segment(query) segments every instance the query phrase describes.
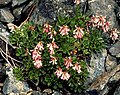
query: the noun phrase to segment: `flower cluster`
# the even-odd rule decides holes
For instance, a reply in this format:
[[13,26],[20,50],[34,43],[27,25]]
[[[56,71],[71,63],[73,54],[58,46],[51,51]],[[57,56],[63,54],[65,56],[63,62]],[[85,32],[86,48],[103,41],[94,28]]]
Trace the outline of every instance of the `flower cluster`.
[[61,77],[61,79],[64,80],[68,80],[69,79],[71,75],[69,74],[67,73],[69,72],[63,72],[61,68],[59,67],[56,71],[55,73],[59,79],[60,75]]
[[81,66],[77,63],[73,65],[75,66],[71,67],[79,73],[81,72]]
[[80,27],[74,26],[77,28],[73,31],[74,37],[75,38],[81,39],[83,37],[84,33],[83,29],[85,29]]
[[[43,32],[49,33],[47,34],[50,35],[50,39],[52,39],[52,42],[48,44],[47,45],[50,55],[50,59],[49,63],[53,63],[51,64],[53,65],[57,64],[57,58],[54,56],[53,55],[55,54],[54,50],[60,48],[56,45],[55,41],[54,36],[56,36],[57,33],[52,32],[52,26],[48,24],[45,24],[44,27]],[[64,64],[68,70],[70,66],[71,67],[79,73],[81,72],[81,70],[80,65],[76,64],[73,66],[72,62],[72,58],[70,57],[67,58],[67,56],[64,60]],[[55,73],[59,79],[60,76],[62,80],[68,80],[69,79],[71,75],[66,71],[63,72],[61,68],[59,67],[56,71]],[[75,26],[76,29],[74,31],[73,30],[74,38],[79,39],[81,39],[82,38],[84,34],[83,30],[84,28],[79,27]],[[62,36],[66,36],[69,35],[70,29],[67,25],[62,25],[64,26],[59,26],[60,30],[59,28],[59,32]]]
[[104,16],[94,16],[94,15],[91,17],[91,21],[89,21],[89,26],[97,27],[98,28],[102,28],[103,31],[106,32],[110,31],[110,37],[111,37],[113,41],[117,39],[118,37],[117,29],[114,29],[110,30],[110,22],[106,21],[106,17]]
[[68,35],[68,33],[70,30],[68,26],[63,26],[65,25],[61,26],[60,27],[59,31],[62,36],[67,35]]
[[[116,40],[118,38],[117,31],[118,30],[114,29],[110,30],[110,23],[106,21],[106,17],[102,16],[92,16],[90,21],[88,18],[90,17],[88,17],[76,12],[78,14],[71,17],[63,17],[61,16],[57,18],[56,22],[55,22],[51,25],[47,23],[46,23],[42,26],[36,26],[34,27],[33,23],[26,23],[24,27],[18,30],[16,30],[17,32],[12,33],[11,40],[11,41],[13,45],[17,45],[16,55],[22,59],[23,60],[23,64],[19,66],[16,70],[21,73],[16,73],[17,77],[20,79],[28,79],[32,80],[37,83],[42,83],[54,89],[58,89],[65,88],[72,91],[77,92],[83,91],[85,84],[85,82],[88,76],[88,73],[86,61],[87,58],[90,57],[91,53],[96,52],[104,48],[105,48],[105,43],[110,41],[106,41],[103,37],[108,37],[103,35],[104,34],[109,34],[112,39],[112,40]],[[81,0],[74,0],[74,3],[79,4]],[[78,11],[80,10],[75,10]]]
[[46,22],[43,26],[43,32],[46,32],[47,33],[52,31],[52,26],[47,23]]
[[[71,69],[69,68],[72,67],[72,69],[77,71],[79,74],[81,71],[81,66],[77,63],[73,65],[72,62],[72,58],[70,57],[66,58],[64,60],[64,65],[65,65],[67,69]],[[59,67],[56,71],[55,73],[59,79],[60,75],[61,77],[61,79],[66,80],[68,80],[69,79],[71,75],[66,71],[63,72],[61,68]]]
[[104,32],[107,32],[109,30],[110,26],[110,22],[106,21],[106,17],[104,16],[94,16],[94,14],[91,18],[90,24],[94,27],[102,28]]
[[118,37],[117,28],[116,30],[115,28],[111,30],[110,37],[111,37],[113,41],[119,38]]
[[72,58],[70,56],[69,58],[65,58],[64,60],[64,64],[66,67],[67,68],[72,67],[73,66],[72,62]]
[[81,67],[79,63],[78,62],[73,65],[72,62],[72,58],[70,57],[67,58],[65,58],[64,60],[64,64],[68,70],[70,66],[71,68],[72,66],[72,69],[76,70],[79,74],[81,71]]
[[[84,30],[85,29],[75,25],[75,30],[73,30],[74,38],[79,39],[81,39],[83,37],[84,33],[83,29]],[[65,26],[64,24],[62,27],[61,25],[59,31],[62,36],[67,35],[69,34],[70,30],[70,29],[67,25]]]
[[58,33],[56,31],[52,30],[52,26],[47,23],[45,23],[43,27],[43,32],[49,33],[48,34],[50,37],[50,39],[53,39],[53,35],[54,36]]
[[49,48],[50,57],[50,61],[48,61],[54,65],[55,64],[57,64],[57,58],[52,55],[55,54],[54,49],[55,49],[59,48],[54,41],[54,36],[56,36],[57,32],[52,29],[52,26],[47,23],[45,23],[43,27],[43,33],[46,32],[49,36],[50,34],[50,39],[53,41],[51,43],[47,44],[48,50]]
[[49,52],[51,56],[52,55],[55,54],[54,49],[55,49],[59,48],[54,41],[54,39],[53,39],[52,43],[47,44],[47,47],[49,48]]
[[42,67],[42,57],[41,56],[42,52],[44,49],[42,42],[40,41],[36,46],[33,51],[32,54],[32,59],[34,60],[33,63],[34,61],[34,66],[39,69],[40,68]]
[[50,56],[50,63],[52,63],[52,65],[58,64],[57,63],[57,58],[51,55]]

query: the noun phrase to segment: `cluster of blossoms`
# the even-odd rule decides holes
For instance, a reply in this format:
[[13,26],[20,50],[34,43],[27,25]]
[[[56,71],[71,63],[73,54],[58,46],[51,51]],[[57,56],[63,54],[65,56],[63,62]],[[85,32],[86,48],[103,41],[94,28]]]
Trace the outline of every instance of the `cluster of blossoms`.
[[73,31],[74,37],[75,38],[81,39],[83,37],[84,33],[83,29],[85,29],[80,27],[75,26],[76,29]]
[[53,39],[53,35],[54,36],[58,33],[56,31],[52,30],[52,26],[47,23],[45,23],[43,27],[43,32],[49,33],[47,34],[50,35],[50,39]]
[[79,74],[81,71],[81,65],[80,67],[79,63],[75,63],[73,66],[72,62],[72,58],[70,57],[64,59],[64,64],[68,70],[71,66],[72,68],[72,69],[76,70]]
[[63,26],[65,25],[61,26],[60,27],[59,31],[62,36],[67,35],[68,35],[68,33],[70,30],[71,29],[67,26]]
[[49,48],[49,52],[51,56],[52,55],[55,54],[54,49],[55,49],[59,48],[54,41],[54,39],[53,39],[52,43],[47,44],[47,47]]
[[52,29],[52,26],[47,23],[45,23],[43,28],[43,32],[48,33],[46,34],[50,35],[50,39],[53,41],[51,43],[47,44],[48,50],[49,48],[50,58],[50,63],[54,64],[53,65],[57,64],[57,58],[52,55],[55,54],[54,50],[59,48],[54,41],[54,36],[58,33]]
[[106,17],[104,16],[94,16],[94,14],[91,18],[90,24],[94,27],[102,28],[104,32],[107,32],[109,29],[110,23],[106,21]]
[[[56,44],[53,37],[54,36],[57,34],[53,29],[52,31],[52,26],[48,24],[44,24],[44,28],[43,31],[49,34],[47,35],[50,35],[50,39],[52,39],[52,42],[48,44],[47,45],[47,46],[49,50],[50,55],[50,59],[49,63],[52,63],[53,65],[57,64],[57,58],[54,56],[52,55],[55,54],[54,50],[59,48]],[[70,78],[70,74],[67,73],[69,72],[62,72],[62,69],[59,67],[56,71],[55,73],[59,79],[60,75],[61,77],[61,79],[64,80],[68,80]],[[64,26],[60,27],[59,31],[62,36],[67,35],[69,34],[67,33],[71,30],[67,27],[69,26]]]
[[[46,22],[43,26],[43,33],[47,33],[49,36],[49,40],[50,38],[51,42],[47,44],[48,51],[50,55],[50,59],[49,63],[51,63],[53,65],[59,64],[57,62],[57,58],[53,55],[55,54],[55,49],[58,49],[59,47],[56,43],[54,37],[55,35],[56,37],[57,33],[52,27],[52,26],[47,23]],[[91,19],[88,24],[90,26],[100,28],[105,32],[109,31],[109,29],[110,23],[106,21],[106,17],[104,16],[92,16]],[[34,62],[34,66],[37,68],[41,68],[42,66],[42,56],[41,58],[42,52],[44,49],[42,42],[40,41],[34,49],[32,53],[32,57]],[[73,64],[72,59],[71,57],[68,57],[64,58],[64,65],[69,71],[70,67],[74,70],[76,70],[79,74],[81,71],[81,67],[79,63],[77,63]],[[66,71],[63,71],[60,67],[56,69],[55,73],[57,76],[57,77],[62,79],[63,80],[67,80],[69,79],[71,75]],[[84,34],[84,28],[75,25],[75,30],[73,30],[73,36],[75,39],[79,39],[83,38]],[[62,25],[64,26],[59,26],[59,30],[58,32],[63,36],[67,36],[71,30],[70,29],[67,25]],[[116,40],[118,37],[116,28],[115,30],[114,28],[111,32],[110,37],[113,39],[111,40]]]
[[[43,31],[49,34],[47,35],[50,35],[50,39],[52,39],[52,42],[48,44],[47,45],[47,46],[49,50],[50,55],[50,59],[49,63],[53,63],[51,64],[53,65],[57,64],[57,58],[54,56],[52,55],[55,54],[54,50],[59,48],[56,44],[53,37],[54,36],[57,34],[53,29],[52,31],[52,26],[48,24],[44,24],[44,28]],[[68,80],[70,78],[70,74],[67,73],[69,72],[62,72],[62,69],[59,67],[56,71],[55,73],[59,79],[60,75],[61,77],[61,79],[64,80]],[[67,35],[69,34],[67,33],[71,30],[67,27],[69,26],[64,26],[60,27],[59,31],[62,36]]]
[[[50,35],[50,38],[52,42],[47,44],[48,51],[50,54],[50,59],[49,63],[52,63],[52,65],[56,65],[57,63],[57,58],[54,56],[55,52],[54,50],[59,48],[59,47],[56,43],[54,37],[54,35],[55,37],[57,33],[52,29],[52,26],[46,23],[45,25],[44,23],[43,29],[43,33],[48,33],[46,34]],[[42,52],[44,49],[42,42],[40,41],[36,46],[33,51],[32,54],[32,58],[34,62],[34,66],[37,68],[41,68],[42,66]],[[81,66],[77,63],[73,65],[72,62],[72,58],[70,57],[66,58],[68,57],[64,58],[64,67],[65,65],[68,70],[70,67],[71,67],[79,73],[81,72]],[[60,67],[56,70],[55,74],[57,75],[58,79],[59,77],[63,80],[67,80],[69,79],[71,75],[66,71],[63,72],[61,68]],[[82,28],[75,26],[76,29],[73,31],[74,37],[74,38],[79,39],[81,39],[83,36],[84,35],[83,28]],[[70,28],[67,26],[63,25],[62,27],[61,25],[59,31],[62,36],[68,35],[70,31]]]
[[63,72],[61,68],[59,67],[56,71],[55,73],[59,79],[60,75],[61,77],[61,79],[64,80],[68,80],[70,78],[70,74],[67,73],[69,72]]
[[[73,32],[74,36],[74,38],[79,39],[81,39],[83,37],[84,33],[83,29],[85,29],[75,25],[75,29],[76,28]],[[59,31],[62,36],[67,35],[69,34],[70,30],[71,29],[67,26],[63,26],[65,25],[61,26],[60,27]]]
[[[69,68],[72,67],[72,69],[77,71],[79,74],[81,71],[81,66],[77,63],[73,65],[72,62],[72,58],[70,57],[66,58],[64,60],[64,65],[65,65],[67,69],[71,69]],[[56,70],[55,74],[57,75],[58,79],[59,77],[64,80],[68,80],[69,79],[71,75],[67,72],[65,70],[64,73],[60,67]]]
[[117,28],[116,30],[115,28],[111,30],[110,37],[113,39],[111,40],[115,40],[118,39],[118,35]]
[[[106,21],[106,17],[104,16],[94,16],[94,14],[91,18],[91,21],[89,22],[89,26],[100,28],[103,28],[101,29],[105,32],[108,32],[110,28],[110,22]],[[112,40],[116,40],[118,37],[117,31],[118,30],[114,29],[109,31],[111,32],[110,35],[111,39],[112,37]]]
[[34,66],[39,69],[40,68],[42,67],[42,57],[41,56],[42,52],[44,49],[42,42],[40,41],[36,46],[33,51],[32,54],[32,59],[34,60],[33,63],[34,61]]

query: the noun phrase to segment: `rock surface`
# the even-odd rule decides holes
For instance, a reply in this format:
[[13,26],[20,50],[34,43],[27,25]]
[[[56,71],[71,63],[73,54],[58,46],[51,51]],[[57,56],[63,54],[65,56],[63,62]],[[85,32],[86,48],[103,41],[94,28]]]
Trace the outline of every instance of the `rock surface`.
[[119,41],[113,45],[109,50],[109,51],[111,54],[112,55],[116,57],[120,58],[120,41]]
[[115,91],[114,95],[120,95],[120,85]]
[[0,9],[0,21],[6,22],[10,23],[8,22],[13,22],[14,21],[14,17],[11,13],[10,10],[6,9]]
[[[99,95],[104,95],[107,94],[109,89],[107,85],[106,87],[107,83],[111,82],[110,81],[111,78],[112,80],[113,76],[117,82],[119,79],[118,77],[116,78],[115,78],[115,74],[117,77],[119,75],[116,75],[116,73],[120,71],[120,64],[118,65],[111,71],[103,73],[103,74],[96,78],[96,79],[91,85],[88,90],[96,90],[100,93],[102,93]],[[104,93],[105,94],[103,94],[103,93]]]
[[14,95],[16,94],[20,94],[24,92],[25,93],[27,93],[30,89],[27,83],[25,82],[20,81],[16,80],[13,73],[13,69],[11,67],[10,70],[6,71],[6,73],[8,76],[8,77],[5,81],[3,87],[3,92],[5,95],[9,94],[8,95],[12,93],[14,93]]
[[56,91],[51,95],[62,95],[60,92]]
[[105,59],[107,55],[107,51],[105,49],[101,52],[103,53],[92,54],[92,56],[90,62],[90,67],[88,69],[90,73],[89,76],[90,77],[89,82],[91,81],[91,82],[99,76],[104,72],[105,72],[105,68],[104,63],[105,65]]
[[4,6],[12,1],[13,0],[0,0],[0,7]]
[[108,71],[112,70],[117,64],[117,59],[115,57],[108,55],[107,54],[105,65],[105,69]]
[[13,7],[17,5],[20,5],[27,1],[28,0],[12,0],[12,5]]
[[65,2],[67,1],[65,0],[60,1],[62,0],[41,0],[37,6],[38,6],[34,11],[31,17],[30,16],[30,21],[33,21],[38,24],[43,24],[44,22],[48,22],[49,21],[51,22],[57,19],[55,18],[59,15],[66,16],[70,16],[68,15],[72,14],[73,10],[73,7],[69,5],[68,6]]

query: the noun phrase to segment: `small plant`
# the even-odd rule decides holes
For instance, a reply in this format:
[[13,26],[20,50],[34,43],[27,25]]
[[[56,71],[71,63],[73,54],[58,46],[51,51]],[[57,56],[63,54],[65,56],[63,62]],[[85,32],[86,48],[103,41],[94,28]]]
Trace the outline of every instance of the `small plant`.
[[17,79],[22,80],[29,80],[29,79],[35,82],[39,82],[44,84],[45,85],[54,89],[60,89],[64,88],[70,91],[79,92],[80,92],[85,89],[85,85],[84,84],[86,80],[88,75],[86,59],[91,53],[101,51],[104,47],[105,49],[105,44],[103,32],[105,33],[105,32],[109,31],[109,22],[106,21],[105,17],[101,16],[94,16],[90,18],[84,15],[78,14],[74,15],[76,16],[70,17],[64,17],[60,16],[55,23],[50,24],[46,22],[43,26],[39,25],[35,26],[32,22],[27,23],[19,29],[18,29],[11,34],[10,39],[11,43],[17,47],[16,51],[16,55],[21,58],[23,64],[20,64],[18,67],[14,68],[14,72],[16,76]]

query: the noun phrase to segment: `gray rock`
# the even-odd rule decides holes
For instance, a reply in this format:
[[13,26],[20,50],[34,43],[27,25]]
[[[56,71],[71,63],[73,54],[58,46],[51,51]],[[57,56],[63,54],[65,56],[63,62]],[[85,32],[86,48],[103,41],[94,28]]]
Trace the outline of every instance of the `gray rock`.
[[[119,70],[120,72],[120,64],[118,65],[111,71],[103,73],[103,74],[96,78],[96,79],[90,86],[88,90],[96,90],[100,92],[100,91],[104,92],[102,91],[106,92],[108,91],[104,91],[104,89],[108,89],[109,88],[105,88],[105,87],[109,81],[111,77],[115,75]],[[99,94],[102,95],[106,95],[104,94]]]
[[13,10],[13,13],[16,18],[18,18],[20,16],[23,9],[23,5],[22,7],[16,8]]
[[[47,19],[47,18],[41,16],[41,14],[40,14],[38,5],[35,6],[37,6],[34,10],[32,14],[29,19],[29,21],[31,21],[35,23],[36,24],[40,24],[41,25],[48,20]],[[32,0],[23,10],[22,12],[25,12],[23,13],[27,12],[27,10],[31,7],[34,2]]]
[[5,9],[0,9],[0,21],[6,22],[10,23],[8,22],[13,22],[14,21],[14,17],[8,9],[4,8]]
[[13,7],[17,5],[19,5],[27,1],[28,0],[12,0],[12,5]]
[[101,53],[93,54],[92,55],[90,62],[90,67],[88,69],[89,73],[89,77],[91,77],[87,80],[90,80],[87,82],[91,82],[99,76],[104,72],[105,72],[105,66],[104,66],[106,55],[107,57],[107,52],[105,48]]
[[4,6],[12,1],[13,0],[0,0],[0,7],[3,6]]
[[8,76],[8,77],[5,81],[3,87],[3,91],[4,95],[8,94],[9,95],[10,93],[14,93],[14,95],[18,94],[16,93],[21,94],[22,92],[26,93],[25,92],[27,93],[30,89],[27,83],[25,82],[16,80],[13,73],[13,69],[11,67],[10,70],[6,71],[6,73]]
[[115,57],[108,55],[106,59],[105,66],[106,70],[109,71],[113,69],[117,64],[117,59]]
[[0,22],[0,33],[5,32],[7,27],[5,26]]
[[69,5],[67,5],[63,3],[61,2],[63,1],[53,0],[41,0],[40,4],[39,4],[35,10],[33,12],[32,16],[30,17],[30,21],[32,21],[37,24],[41,24],[41,25],[46,22],[52,22],[57,19],[55,18],[59,15],[66,16],[70,16],[68,15],[72,14],[73,10],[73,7]]
[[42,95],[42,93],[38,91],[33,91],[32,94],[35,95]]
[[[113,85],[117,84],[115,83],[118,82],[120,79],[120,71],[118,71],[110,77],[109,76],[109,80],[107,84]],[[115,89],[114,86],[112,87],[108,85],[106,85],[103,87],[105,88],[100,91],[100,95],[109,95],[106,93],[109,93],[109,91],[112,91],[110,90]],[[113,95],[120,95],[118,88],[117,88],[115,92],[114,91],[115,94]],[[114,83],[113,84],[113,82],[114,82]]]
[[113,45],[109,50],[109,51],[111,54],[112,55],[116,57],[120,58],[120,41],[119,41]]
[[4,95],[1,93],[0,91],[0,95]]
[[49,95],[46,93],[42,93],[42,95]]
[[120,95],[120,85],[115,91],[114,95]]
[[116,72],[116,74],[110,78],[109,82],[116,81],[118,81],[120,78],[120,71],[118,72]]
[[52,93],[52,90],[50,89],[46,89],[42,91],[45,93],[50,94]]
[[63,95],[59,92],[57,91],[53,91],[55,92],[51,95]]
[[4,51],[5,49],[5,42],[8,42],[9,38],[8,38],[10,34],[6,29],[8,27],[4,26],[0,21],[0,46]]

